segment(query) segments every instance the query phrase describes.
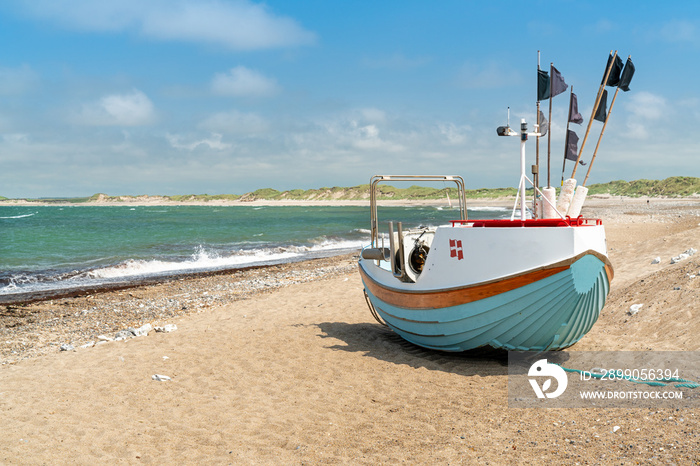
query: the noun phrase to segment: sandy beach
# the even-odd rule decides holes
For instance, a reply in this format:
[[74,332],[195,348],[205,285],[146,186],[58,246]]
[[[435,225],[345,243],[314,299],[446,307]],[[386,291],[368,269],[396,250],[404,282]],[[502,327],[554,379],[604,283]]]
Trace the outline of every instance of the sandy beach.
[[[159,284],[25,304],[0,305],[0,463],[5,464],[263,464],[573,464],[700,464],[700,409],[516,409],[508,407],[506,353],[484,351],[450,354],[416,348],[376,322],[366,307],[354,254],[305,262],[178,279]],[[584,216],[603,218],[615,276],[605,308],[592,331],[568,351],[653,350],[700,351],[700,253],[672,265],[671,258],[693,248],[700,251],[700,199],[639,199],[593,198],[584,209]],[[119,341],[100,342],[100,336],[113,337],[119,330],[175,324],[177,329]],[[629,315],[630,304],[644,304],[638,315]],[[155,374],[170,377],[170,381],[153,381]],[[75,350],[60,351],[61,344],[71,344]]]

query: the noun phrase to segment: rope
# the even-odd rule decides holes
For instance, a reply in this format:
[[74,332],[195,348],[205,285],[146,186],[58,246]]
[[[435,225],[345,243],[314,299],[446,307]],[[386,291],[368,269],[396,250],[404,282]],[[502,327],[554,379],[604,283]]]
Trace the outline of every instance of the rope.
[[366,290],[363,289],[364,294],[366,302],[368,306],[373,317],[382,325],[388,327],[388,326],[379,316],[376,310],[371,302],[367,293]]

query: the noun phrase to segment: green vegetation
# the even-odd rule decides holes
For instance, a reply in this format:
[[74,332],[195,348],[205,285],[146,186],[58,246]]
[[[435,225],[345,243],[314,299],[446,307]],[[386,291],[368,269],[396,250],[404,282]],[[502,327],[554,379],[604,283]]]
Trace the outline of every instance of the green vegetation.
[[[263,188],[243,195],[229,194],[210,195],[206,194],[194,194],[170,196],[109,196],[99,192],[88,198],[58,198],[26,199],[47,203],[65,203],[114,202],[136,202],[143,200],[182,202],[238,201],[271,200],[362,200],[369,199],[369,183],[352,187],[324,187],[317,189],[295,189],[287,191],[280,191],[270,188]],[[647,180],[643,179],[629,182],[622,180],[588,186],[590,195],[606,195],[634,197],[646,196],[657,197],[685,197],[700,194],[700,177],[671,177],[663,180]],[[407,188],[399,188],[384,184],[378,184],[378,199],[387,200],[415,200],[444,199],[448,194],[452,200],[457,198],[456,188],[449,187],[435,188],[414,185]],[[482,188],[467,190],[465,194],[468,199],[510,197],[516,196],[517,188],[499,188],[491,189]],[[0,196],[0,201],[9,199]]]
[[[70,197],[58,197],[56,198],[43,198],[31,199],[27,198],[26,201],[34,202],[38,202],[46,204],[79,204],[88,202],[92,198],[82,197],[78,197],[74,198]],[[0,201],[5,200],[10,200],[7,198],[0,197]]]
[[223,200],[234,201],[239,199],[242,197],[239,195],[227,194],[213,195],[203,194],[199,195],[191,194],[186,195],[163,196],[164,199],[170,200],[176,202],[205,202],[219,200]]
[[597,184],[589,186],[589,195],[596,194],[609,194],[617,196],[627,196],[631,197],[648,196],[660,196],[677,197],[690,196],[694,194],[700,194],[700,178],[694,177],[671,177],[663,180],[648,180],[644,179],[628,182],[622,180],[609,182],[604,184]]
[[[671,177],[664,180],[639,180],[630,182],[622,181],[617,181],[589,186],[589,195],[600,194],[635,197],[644,196],[655,196],[678,197],[700,195],[700,178],[694,177]],[[305,190],[299,189],[281,192],[271,188],[260,189],[239,197],[243,200],[361,200],[369,198],[369,184],[344,188],[340,187],[312,189]],[[378,184],[378,199],[393,200],[411,200],[440,199],[449,196],[454,200],[457,195],[456,188],[447,187],[443,188],[434,188],[422,186],[411,186],[407,188],[399,188],[384,184]],[[516,196],[517,188],[467,189],[465,196],[470,199],[487,198],[510,197]]]

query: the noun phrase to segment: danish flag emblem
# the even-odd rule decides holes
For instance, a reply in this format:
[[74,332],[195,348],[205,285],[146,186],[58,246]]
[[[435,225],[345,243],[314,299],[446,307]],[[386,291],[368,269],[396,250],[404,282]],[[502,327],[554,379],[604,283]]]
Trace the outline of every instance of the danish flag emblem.
[[450,257],[455,257],[459,260],[461,260],[465,257],[463,257],[462,240],[455,240],[451,239],[449,240],[450,248]]

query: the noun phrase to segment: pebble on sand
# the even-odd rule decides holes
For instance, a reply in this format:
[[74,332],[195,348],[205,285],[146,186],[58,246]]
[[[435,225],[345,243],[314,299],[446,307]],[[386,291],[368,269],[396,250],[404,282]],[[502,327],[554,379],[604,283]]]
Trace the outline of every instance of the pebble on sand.
[[671,263],[674,264],[682,261],[689,258],[690,256],[694,255],[697,251],[693,248],[689,248],[684,252],[676,256],[671,259]]
[[177,330],[177,326],[174,324],[167,324],[161,327],[155,327],[155,331],[158,332],[164,332],[166,333],[171,332]]

